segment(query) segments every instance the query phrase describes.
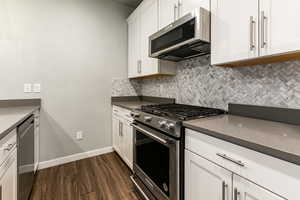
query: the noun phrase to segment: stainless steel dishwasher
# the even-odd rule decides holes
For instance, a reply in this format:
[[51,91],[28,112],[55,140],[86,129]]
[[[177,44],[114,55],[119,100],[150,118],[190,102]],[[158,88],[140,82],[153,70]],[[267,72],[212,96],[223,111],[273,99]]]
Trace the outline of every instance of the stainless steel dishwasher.
[[21,124],[18,128],[18,138],[17,136],[18,142],[17,156],[18,170],[18,200],[28,200],[31,192],[34,181],[34,116],[32,115]]

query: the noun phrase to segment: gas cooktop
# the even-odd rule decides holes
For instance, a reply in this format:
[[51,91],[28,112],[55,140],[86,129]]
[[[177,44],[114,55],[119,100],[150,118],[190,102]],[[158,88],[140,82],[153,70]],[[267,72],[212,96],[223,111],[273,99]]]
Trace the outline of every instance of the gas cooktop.
[[149,105],[143,106],[141,107],[141,111],[147,113],[155,115],[160,117],[164,117],[179,121],[182,121],[195,119],[213,116],[223,114],[226,112],[223,110],[218,109],[203,107],[195,106],[180,104],[159,104],[157,105]]

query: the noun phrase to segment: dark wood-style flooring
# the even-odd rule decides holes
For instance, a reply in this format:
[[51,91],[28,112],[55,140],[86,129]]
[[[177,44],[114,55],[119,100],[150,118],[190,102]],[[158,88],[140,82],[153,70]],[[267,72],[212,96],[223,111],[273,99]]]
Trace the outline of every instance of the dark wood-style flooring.
[[135,190],[130,178],[131,172],[121,160],[116,153],[109,153],[103,155],[78,161],[42,170],[39,171],[36,177],[36,181],[31,196],[31,200],[143,200]]

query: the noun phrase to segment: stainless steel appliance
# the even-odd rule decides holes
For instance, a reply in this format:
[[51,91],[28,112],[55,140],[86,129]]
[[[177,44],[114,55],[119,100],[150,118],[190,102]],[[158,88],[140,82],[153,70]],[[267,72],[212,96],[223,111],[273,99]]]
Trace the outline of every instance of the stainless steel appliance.
[[136,110],[131,113],[134,119],[133,123],[134,151],[133,168],[134,174],[131,178],[139,192],[148,200],[183,200],[183,184],[184,151],[184,142],[182,121],[216,115],[225,113],[222,110],[192,106],[177,104],[162,104],[158,105],[154,105],[142,106],[141,110]]
[[210,53],[210,12],[203,8],[197,8],[192,12],[186,15],[154,34],[149,37],[149,55],[150,57],[173,61],[179,61],[190,58],[205,55]]
[[18,127],[18,135],[17,139],[18,147],[17,152],[18,174],[18,200],[28,200],[31,192],[34,180],[34,116],[32,115],[26,120]]

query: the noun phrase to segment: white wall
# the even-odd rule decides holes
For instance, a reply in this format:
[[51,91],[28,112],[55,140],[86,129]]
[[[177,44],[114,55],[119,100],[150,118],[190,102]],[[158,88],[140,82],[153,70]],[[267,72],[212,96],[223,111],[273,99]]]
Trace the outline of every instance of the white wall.
[[[105,147],[111,145],[111,112],[110,101],[112,77],[126,77],[127,49],[127,30],[126,19],[131,9],[111,0],[0,0],[0,66],[1,70],[0,85],[0,99],[7,99],[41,97],[43,102],[41,125],[41,161],[49,160],[54,158]],[[42,83],[42,94],[23,94],[23,83],[35,83]],[[78,129],[84,131],[84,140],[79,141],[75,140],[75,133]]]

